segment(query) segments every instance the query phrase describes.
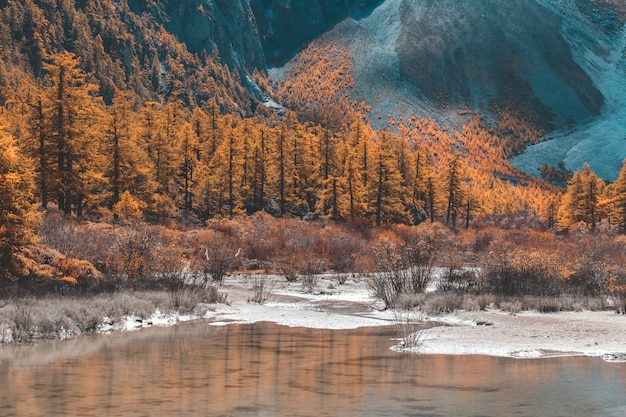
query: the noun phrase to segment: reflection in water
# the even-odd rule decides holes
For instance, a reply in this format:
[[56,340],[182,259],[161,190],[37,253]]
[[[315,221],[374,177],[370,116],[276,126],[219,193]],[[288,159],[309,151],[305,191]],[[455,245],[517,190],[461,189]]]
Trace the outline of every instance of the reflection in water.
[[508,415],[531,416],[617,416],[626,414],[623,398],[626,391],[626,364],[605,364],[598,359],[574,358],[519,360],[476,356],[425,356],[395,353],[389,350],[393,329],[381,328],[334,331],[282,327],[267,323],[218,327],[197,323],[165,329],[156,329],[19,348],[0,348],[0,416],[355,416],[497,416]]

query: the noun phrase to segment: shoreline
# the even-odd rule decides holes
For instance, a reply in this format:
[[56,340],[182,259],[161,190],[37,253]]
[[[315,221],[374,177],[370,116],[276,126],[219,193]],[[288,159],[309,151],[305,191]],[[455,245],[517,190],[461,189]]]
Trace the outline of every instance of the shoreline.
[[[579,356],[598,357],[609,362],[626,362],[626,316],[610,311],[591,311],[544,313],[529,311],[513,313],[488,308],[484,311],[459,310],[447,315],[424,316],[417,313],[418,321],[409,325],[418,333],[418,347],[403,347],[399,340],[392,350],[428,354],[461,355],[483,355],[524,359],[533,359],[562,356]],[[340,284],[331,276],[320,276],[312,291],[298,282],[288,282],[279,276],[265,277],[271,285],[267,288],[266,299],[262,304],[251,301],[259,292],[255,288],[258,278],[245,275],[228,276],[219,291],[227,294],[227,304],[212,304],[204,309],[202,314],[161,313],[158,309],[153,315],[141,318],[131,314],[113,322],[106,321],[94,332],[102,334],[121,331],[132,331],[155,326],[166,327],[193,320],[202,320],[212,326],[261,322],[272,322],[278,325],[322,329],[352,329],[366,327],[402,325],[402,313],[382,309],[382,303],[374,297],[365,277],[352,277]],[[77,335],[65,335],[61,332],[56,339],[73,338]]]
[[[428,328],[418,330],[420,345],[415,348],[404,348],[398,344],[392,349],[423,354],[472,355],[483,355],[524,359],[563,356],[581,356],[598,357],[611,362],[626,362],[626,316],[619,315],[612,311],[593,311],[542,313],[534,311],[511,313],[489,308],[485,311],[472,311],[460,310],[447,315],[422,317]],[[346,329],[368,326],[385,326],[399,324],[393,311],[380,311],[381,304],[373,297],[364,279],[353,279],[341,285],[334,285],[326,280],[321,280],[318,294],[304,292],[300,283],[280,283],[282,287],[275,291],[272,300],[262,305],[249,303],[236,291],[226,288],[233,301],[230,306],[219,305],[216,310],[205,315],[212,325],[224,325],[230,323],[248,323],[267,321],[281,325],[313,328]]]

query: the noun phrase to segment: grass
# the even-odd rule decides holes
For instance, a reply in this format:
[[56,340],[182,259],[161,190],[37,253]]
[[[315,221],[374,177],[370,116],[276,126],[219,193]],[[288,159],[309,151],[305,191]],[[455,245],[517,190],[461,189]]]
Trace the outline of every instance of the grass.
[[226,302],[226,295],[213,286],[203,289],[186,285],[178,289],[167,291],[160,290],[105,293],[91,296],[83,296],[69,297],[57,295],[50,295],[38,298],[27,298],[14,300],[6,299],[0,303],[0,343],[11,343],[15,344],[30,343],[41,340],[65,339],[83,334],[95,332],[105,324],[112,325],[122,322],[126,317],[133,316],[145,320],[159,312],[163,314],[195,314],[201,317],[206,312],[209,303]]

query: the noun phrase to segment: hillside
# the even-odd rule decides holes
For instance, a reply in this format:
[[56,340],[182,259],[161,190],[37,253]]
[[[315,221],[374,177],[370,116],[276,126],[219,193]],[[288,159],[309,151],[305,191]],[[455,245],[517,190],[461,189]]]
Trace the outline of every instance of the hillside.
[[[387,116],[408,118],[413,114],[434,119],[444,125],[460,127],[477,113],[498,122],[504,114],[512,114],[547,132],[558,131],[545,139],[560,137],[552,146],[543,144],[531,149],[527,155],[515,160],[515,165],[535,175],[544,162],[555,164],[562,159],[571,170],[579,169],[586,160],[606,178],[615,179],[626,151],[618,142],[624,130],[622,96],[626,78],[623,68],[624,28],[623,6],[616,2],[595,3],[590,1],[554,1],[540,0],[527,2],[471,1],[421,2],[401,0],[387,0],[368,15],[359,19],[349,18],[315,41],[312,46],[338,45],[348,52],[354,83],[344,91],[356,100],[362,100],[371,106],[370,118],[377,127],[385,126]],[[297,56],[283,68],[272,72],[276,79],[289,79],[291,67],[299,60]],[[532,139],[518,135],[516,139],[519,143],[533,143]]]

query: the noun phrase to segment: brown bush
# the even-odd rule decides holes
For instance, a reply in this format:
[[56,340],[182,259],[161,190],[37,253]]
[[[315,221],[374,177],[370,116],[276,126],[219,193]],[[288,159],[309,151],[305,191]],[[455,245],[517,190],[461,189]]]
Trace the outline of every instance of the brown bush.
[[67,277],[73,277],[77,283],[83,285],[92,284],[97,280],[101,279],[102,275],[89,261],[72,258],[65,258],[58,261],[56,265],[67,282],[72,282],[72,280]]

